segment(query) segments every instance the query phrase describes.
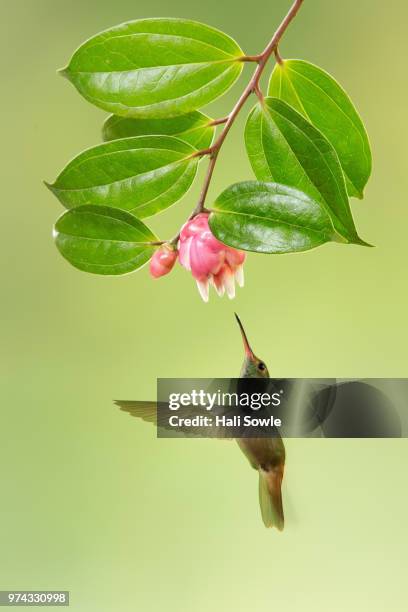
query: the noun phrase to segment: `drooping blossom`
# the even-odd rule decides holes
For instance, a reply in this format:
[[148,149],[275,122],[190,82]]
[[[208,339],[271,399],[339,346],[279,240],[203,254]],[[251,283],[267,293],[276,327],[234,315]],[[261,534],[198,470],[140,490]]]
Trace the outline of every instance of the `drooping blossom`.
[[207,303],[209,295],[209,284],[213,285],[217,293],[221,296],[226,292],[231,300],[235,295],[235,279],[241,288],[244,283],[243,265],[245,258],[244,252],[225,245],[215,238],[209,227],[207,213],[201,213],[186,222],[181,231],[179,242],[179,260],[182,266],[191,272],[196,281],[201,296]]
[[176,249],[171,247],[169,244],[165,243],[157,250],[155,252],[150,261],[150,273],[154,278],[158,278],[167,274],[171,271],[177,259],[178,253]]

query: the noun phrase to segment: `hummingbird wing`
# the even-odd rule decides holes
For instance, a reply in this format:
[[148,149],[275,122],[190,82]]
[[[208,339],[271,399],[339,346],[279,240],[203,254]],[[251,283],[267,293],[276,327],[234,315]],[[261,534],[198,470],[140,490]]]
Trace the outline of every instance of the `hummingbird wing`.
[[140,418],[145,421],[150,423],[157,424],[157,401],[138,401],[118,400],[114,400],[114,402],[122,411],[127,412],[132,416]]
[[[132,416],[136,417],[153,424],[168,431],[175,432],[175,428],[169,425],[168,414],[168,410],[158,410],[161,406],[166,409],[168,409],[168,404],[155,401],[114,400],[114,403],[123,411],[128,413]],[[177,427],[178,432],[188,434],[189,437],[216,437],[219,439],[230,439],[223,432],[225,428],[217,428],[216,436],[214,427],[207,427],[201,424],[199,427],[179,425]],[[183,406],[176,412],[179,417],[185,419],[192,419],[198,416],[203,416],[207,413],[197,406]]]

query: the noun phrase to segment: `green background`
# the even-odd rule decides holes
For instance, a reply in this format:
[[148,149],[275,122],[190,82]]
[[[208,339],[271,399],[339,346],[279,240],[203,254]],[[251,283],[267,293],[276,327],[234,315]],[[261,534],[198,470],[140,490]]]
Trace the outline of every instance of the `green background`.
[[[187,16],[213,25],[234,36],[247,54],[260,52],[288,7],[287,0],[241,4],[229,0],[194,3],[185,0],[45,1],[1,1],[2,124],[1,339],[1,475],[0,589],[70,589],[73,610],[214,611],[371,610],[406,611],[408,600],[406,583],[408,494],[406,484],[407,440],[288,440],[285,486],[286,527],[283,533],[263,529],[257,501],[257,478],[234,443],[205,440],[157,440],[153,426],[133,420],[113,406],[112,398],[154,398],[156,377],[237,376],[242,360],[241,342],[232,311],[240,313],[257,354],[266,361],[272,376],[407,377],[407,314],[406,245],[407,210],[405,41],[408,10],[405,2],[307,0],[281,47],[282,56],[309,59],[334,74],[350,93],[366,122],[374,152],[374,172],[363,202],[352,201],[359,233],[378,248],[329,245],[307,254],[280,256],[249,255],[245,268],[247,282],[233,303],[212,295],[208,306],[201,301],[191,277],[179,265],[169,277],[152,282],[146,268],[126,277],[106,278],[80,273],[63,260],[53,245],[50,228],[62,209],[40,180],[52,181],[67,161],[81,150],[98,142],[104,113],[85,102],[68,82],[55,75],[79,44],[100,30],[130,19],[151,16]],[[211,199],[232,182],[252,178],[243,143],[243,121],[249,105],[231,132],[221,153],[209,195]],[[199,179],[186,198],[151,223],[161,236],[172,235],[192,209],[199,190]],[[242,81],[212,107],[214,116],[224,115],[231,107],[252,67],[247,66]]]

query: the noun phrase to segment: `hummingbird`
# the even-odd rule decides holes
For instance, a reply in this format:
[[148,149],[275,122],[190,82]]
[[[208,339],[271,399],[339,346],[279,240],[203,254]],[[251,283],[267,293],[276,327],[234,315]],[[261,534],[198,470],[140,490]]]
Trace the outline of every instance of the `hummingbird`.
[[[284,525],[284,517],[281,488],[284,473],[285,459],[285,448],[281,437],[278,433],[274,438],[236,438],[238,445],[247,458],[252,468],[259,472],[259,501],[262,519],[266,527],[275,527],[282,532]],[[240,329],[244,345],[245,355],[240,374],[240,378],[258,378],[269,379],[269,373],[265,363],[255,355],[249,343],[243,325],[235,312],[236,319]]]
[[[285,459],[285,448],[281,437],[277,432],[275,437],[247,438],[249,437],[235,438],[239,447],[248,460],[252,468],[258,471],[259,477],[259,501],[262,519],[265,527],[276,527],[280,532],[284,528],[284,517],[281,488],[284,473]],[[249,343],[243,326],[237,314],[234,314],[241,332],[245,353],[239,379],[269,379],[269,372],[264,362],[255,355]],[[161,424],[158,415],[157,402],[133,401],[116,400],[115,402],[122,410],[151,423]]]

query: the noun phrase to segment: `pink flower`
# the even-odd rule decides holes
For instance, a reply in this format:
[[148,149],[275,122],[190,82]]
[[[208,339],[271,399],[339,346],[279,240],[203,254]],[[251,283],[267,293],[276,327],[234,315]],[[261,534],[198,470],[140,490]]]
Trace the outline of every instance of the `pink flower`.
[[209,282],[213,285],[219,296],[223,296],[225,291],[231,300],[235,295],[235,279],[240,287],[244,285],[243,264],[245,257],[245,253],[223,244],[214,237],[209,228],[207,213],[200,213],[184,225],[180,233],[179,246],[179,260],[182,266],[191,272],[196,280],[201,297],[207,303],[209,295]]
[[173,248],[168,244],[164,244],[157,250],[156,250],[150,261],[150,273],[154,278],[158,278],[167,274],[171,271],[177,259],[178,254],[177,250]]

